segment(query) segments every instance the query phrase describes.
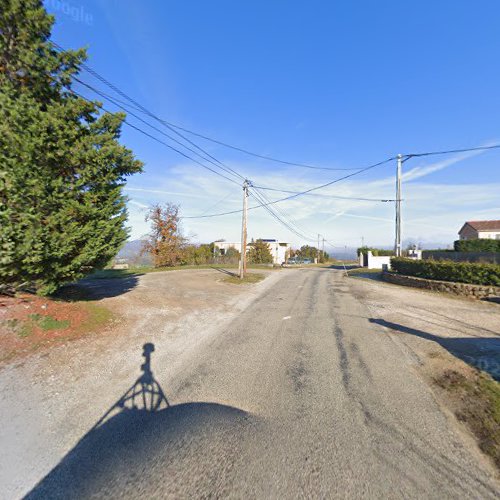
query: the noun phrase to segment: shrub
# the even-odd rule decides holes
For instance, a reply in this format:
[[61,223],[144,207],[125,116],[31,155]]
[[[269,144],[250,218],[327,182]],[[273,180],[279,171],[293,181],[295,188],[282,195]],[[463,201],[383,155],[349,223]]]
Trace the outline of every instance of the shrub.
[[371,251],[373,256],[393,256],[394,254],[394,250],[380,249],[365,246],[363,247],[359,247],[357,250],[357,254],[359,258],[360,253],[365,253],[365,254],[369,251]]
[[454,243],[454,247],[455,251],[462,252],[500,252],[500,240],[488,239],[475,239],[473,240],[456,240]]
[[462,262],[422,260],[416,260],[401,258],[391,258],[391,268],[401,274],[406,275],[429,279],[483,285],[500,286],[500,265]]
[[258,264],[273,263],[273,257],[270,250],[269,244],[262,240],[263,239],[259,239],[252,243],[252,247],[248,250],[248,258],[249,262],[254,264]]

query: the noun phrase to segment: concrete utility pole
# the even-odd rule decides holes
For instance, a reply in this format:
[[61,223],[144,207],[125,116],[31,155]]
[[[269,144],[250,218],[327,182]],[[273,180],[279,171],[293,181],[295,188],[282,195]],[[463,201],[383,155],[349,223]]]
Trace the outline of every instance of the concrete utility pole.
[[322,243],[322,248],[323,258],[324,256],[324,249],[325,239],[323,236]]
[[320,261],[320,234],[318,234],[318,238],[317,251],[317,263],[321,262]]
[[395,255],[400,258],[401,255],[401,177],[402,163],[403,163],[401,154],[398,154],[397,161],[396,184],[396,217],[395,240]]
[[240,279],[243,279],[245,275],[247,267],[246,258],[247,232],[247,219],[248,197],[248,189],[250,182],[245,179],[243,186],[243,202],[242,223],[241,246],[241,253],[239,271],[239,275]]

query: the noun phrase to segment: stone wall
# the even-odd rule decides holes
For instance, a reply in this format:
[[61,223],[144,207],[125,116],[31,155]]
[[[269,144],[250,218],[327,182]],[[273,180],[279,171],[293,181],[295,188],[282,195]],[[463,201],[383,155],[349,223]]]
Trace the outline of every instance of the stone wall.
[[400,285],[426,289],[436,291],[445,292],[457,295],[478,299],[496,297],[500,297],[500,287],[496,287],[484,285],[477,285],[442,281],[426,279],[398,274],[390,272],[384,272],[382,275],[383,280],[392,283]]

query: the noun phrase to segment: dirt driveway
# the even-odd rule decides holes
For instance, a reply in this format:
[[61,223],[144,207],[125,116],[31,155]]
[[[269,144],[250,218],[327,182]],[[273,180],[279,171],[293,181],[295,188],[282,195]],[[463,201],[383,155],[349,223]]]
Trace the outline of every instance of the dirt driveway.
[[85,287],[96,302],[110,308],[121,319],[112,328],[48,349],[9,365],[0,370],[0,441],[3,445],[0,460],[0,499],[18,498],[27,492],[26,487],[34,484],[53,467],[59,460],[99,418],[104,410],[115,402],[116,397],[140,372],[142,346],[147,342],[155,343],[156,349],[154,363],[158,370],[166,374],[176,373],[185,362],[194,347],[198,348],[212,339],[214,335],[268,287],[275,283],[283,274],[279,271],[258,271],[267,275],[267,279],[255,285],[237,285],[224,282],[226,274],[215,270],[186,270],[153,273],[121,279],[97,279],[84,281]]

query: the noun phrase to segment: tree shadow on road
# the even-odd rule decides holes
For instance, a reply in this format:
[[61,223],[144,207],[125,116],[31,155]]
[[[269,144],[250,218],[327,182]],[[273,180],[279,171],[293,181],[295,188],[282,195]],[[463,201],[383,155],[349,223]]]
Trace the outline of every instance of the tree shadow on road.
[[106,298],[115,297],[126,293],[136,288],[139,282],[139,278],[143,274],[136,273],[125,275],[119,279],[115,278],[85,278],[76,283],[62,286],[53,297],[57,299],[70,302],[77,301],[89,301],[100,300]]
[[500,381],[500,337],[463,337],[445,338],[420,330],[408,327],[381,319],[370,318],[369,322],[378,324],[394,331],[400,332],[412,335],[435,342],[440,345],[456,357],[464,361],[472,366],[488,373],[495,379]]
[[234,441],[254,419],[251,415],[240,409],[215,403],[195,402],[171,405],[151,369],[151,355],[154,350],[154,344],[145,344],[143,354],[145,361],[141,366],[142,374],[118,400],[111,406],[91,429],[45,478],[41,480],[25,498],[29,499],[106,498],[143,496],[147,498],[171,496],[173,488],[179,491],[197,490],[199,477],[190,471],[194,462],[208,476],[206,480],[216,477],[223,480],[226,472],[212,457],[222,450],[226,457],[238,451]]

